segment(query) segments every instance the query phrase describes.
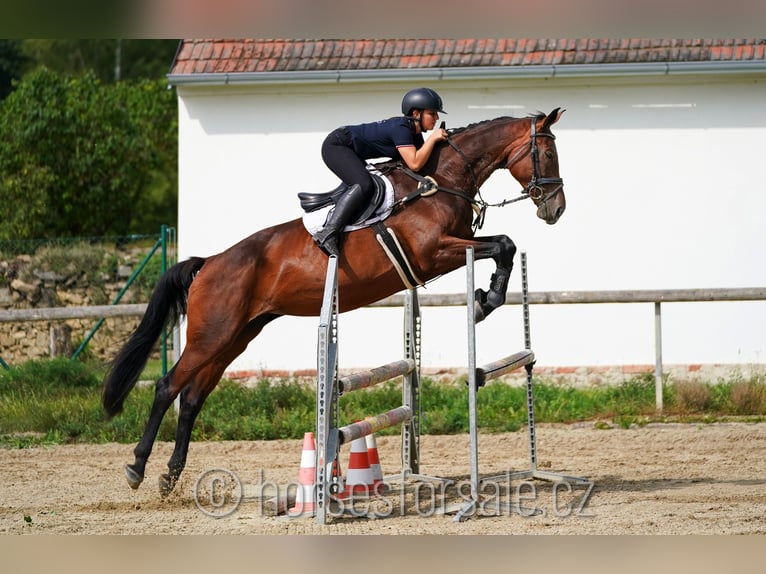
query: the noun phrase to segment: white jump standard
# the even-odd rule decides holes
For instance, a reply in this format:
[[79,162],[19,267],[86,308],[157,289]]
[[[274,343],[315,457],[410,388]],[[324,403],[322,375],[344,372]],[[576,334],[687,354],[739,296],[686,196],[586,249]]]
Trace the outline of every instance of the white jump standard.
[[[340,478],[333,471],[341,446],[389,427],[402,424],[402,472],[384,480],[396,479],[404,483],[408,479],[437,481],[453,484],[451,479],[421,475],[419,455],[420,439],[420,311],[415,289],[407,290],[404,302],[404,358],[379,367],[338,378],[338,265],[336,257],[330,256],[328,262],[324,295],[318,332],[316,425],[316,518],[318,523],[326,524],[329,504],[334,495],[341,492]],[[538,469],[532,374],[535,356],[531,349],[526,252],[521,252],[522,297],[525,349],[479,367],[476,366],[474,271],[474,251],[470,247],[466,249],[468,345],[468,382],[470,484],[470,500],[443,508],[444,513],[456,513],[455,522],[475,515],[479,509],[504,509],[528,516],[540,513],[539,509],[523,509],[519,506],[482,497],[481,490],[482,483],[516,479],[536,479],[588,486],[591,482],[585,478],[564,475]],[[478,462],[477,391],[484,383],[522,367],[526,370],[526,391],[530,457],[530,469],[480,479]],[[339,414],[338,403],[341,394],[368,387],[391,379],[402,375],[402,405],[388,411],[342,427],[338,423]]]
[[[318,523],[325,524],[331,495],[340,493],[338,478],[331,472],[342,445],[400,423],[402,430],[402,469],[400,473],[384,480],[399,479],[403,482],[408,479],[435,480],[446,480],[419,474],[420,403],[420,313],[416,290],[407,289],[404,306],[404,358],[379,367],[338,378],[338,266],[336,256],[331,256],[328,261],[327,274],[318,332],[316,421],[317,455],[315,484],[316,490],[316,517]],[[338,423],[338,402],[341,394],[368,387],[391,379],[402,375],[402,405],[391,410],[339,428]]]
[[[591,484],[587,478],[568,476],[537,469],[537,451],[535,429],[534,402],[532,373],[535,360],[535,356],[531,349],[526,252],[521,252],[522,298],[525,349],[499,360],[489,363],[477,368],[476,363],[475,323],[474,306],[474,258],[473,249],[469,247],[466,251],[468,345],[468,373],[469,401],[470,473],[471,498],[457,513],[454,520],[458,522],[475,514],[480,505],[484,508],[514,510],[520,513],[522,509],[517,505],[481,500],[480,491],[481,483],[515,479],[539,479],[551,481],[564,481],[576,484]],[[488,381],[524,366],[526,373],[526,389],[530,458],[530,469],[523,471],[482,478],[479,478],[478,457],[477,408],[476,394],[479,388]],[[528,516],[539,513],[538,509],[524,509],[524,514]]]

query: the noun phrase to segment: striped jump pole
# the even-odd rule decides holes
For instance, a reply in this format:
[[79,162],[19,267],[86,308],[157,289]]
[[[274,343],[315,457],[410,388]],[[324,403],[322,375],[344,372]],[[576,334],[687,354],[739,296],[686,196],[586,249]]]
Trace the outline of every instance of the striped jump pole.
[[339,379],[338,384],[339,394],[372,386],[391,379],[397,376],[406,375],[410,373],[415,369],[416,365],[414,359],[404,359],[383,366],[345,376]]
[[481,387],[488,381],[518,369],[523,366],[531,366],[534,362],[534,353],[528,349],[513,354],[494,362],[485,365],[476,369],[475,380],[476,387]]
[[405,406],[401,406],[381,414],[369,417],[338,429],[341,445],[352,442],[354,440],[395,425],[407,422],[411,419],[412,411],[410,407]]

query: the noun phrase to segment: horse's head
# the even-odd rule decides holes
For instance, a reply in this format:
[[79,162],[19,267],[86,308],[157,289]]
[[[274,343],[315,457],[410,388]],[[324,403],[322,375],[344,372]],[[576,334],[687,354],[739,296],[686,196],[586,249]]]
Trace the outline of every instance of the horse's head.
[[524,185],[524,192],[530,197],[537,207],[537,216],[549,224],[555,224],[566,209],[566,201],[563,189],[563,181],[559,174],[558,156],[555,144],[555,137],[549,129],[561,116],[564,110],[556,108],[548,115],[540,114],[529,119],[529,128],[522,138],[526,140],[520,148],[516,145],[518,138],[512,145],[508,154],[507,166],[514,178]]
[[[434,148],[428,163],[421,171],[424,176],[435,175],[439,183],[439,189],[467,197],[477,210],[480,222],[486,207],[501,206],[528,198],[537,206],[537,216],[550,224],[556,223],[567,207],[560,175],[554,136],[549,128],[561,117],[564,110],[557,108],[547,115],[541,113],[525,118],[502,117],[484,121],[451,131],[449,139]],[[481,196],[480,187],[495,170],[507,168],[511,174],[523,187],[521,196],[494,204],[487,203]]]

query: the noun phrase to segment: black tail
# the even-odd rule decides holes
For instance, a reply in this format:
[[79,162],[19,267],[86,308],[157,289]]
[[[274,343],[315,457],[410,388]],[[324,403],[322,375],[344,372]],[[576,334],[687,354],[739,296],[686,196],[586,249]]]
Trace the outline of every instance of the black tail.
[[122,411],[124,400],[135,385],[146,364],[153,347],[165,327],[174,325],[186,311],[187,292],[195,275],[205,262],[205,258],[193,257],[171,267],[161,277],[153,292],[145,313],[138,327],[127,342],[117,354],[110,367],[105,378],[102,394],[102,402],[107,414],[111,418]]

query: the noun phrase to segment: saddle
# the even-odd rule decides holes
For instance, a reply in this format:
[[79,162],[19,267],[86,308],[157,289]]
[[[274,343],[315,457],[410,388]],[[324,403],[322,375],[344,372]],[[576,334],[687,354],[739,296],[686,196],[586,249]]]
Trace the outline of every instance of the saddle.
[[[375,184],[374,197],[357,220],[344,228],[346,232],[367,227],[374,227],[376,235],[376,239],[394,266],[406,288],[411,289],[418,285],[425,285],[415,274],[394,232],[382,223],[391,213],[394,207],[394,191],[391,182],[384,178],[383,174],[374,167],[368,165],[368,170]],[[305,212],[302,219],[305,229],[313,236],[324,227],[327,218],[334,205],[350,186],[344,183],[329,192],[320,193],[298,192],[301,207]]]
[[[345,183],[341,183],[338,187],[328,192],[301,192],[297,193],[301,207],[307,214],[335,204],[340,197],[347,191],[350,186]],[[372,172],[371,170],[370,175],[375,183],[373,196],[366,208],[352,224],[355,225],[364,222],[378,210],[382,205],[386,197],[386,184],[379,172]]]

